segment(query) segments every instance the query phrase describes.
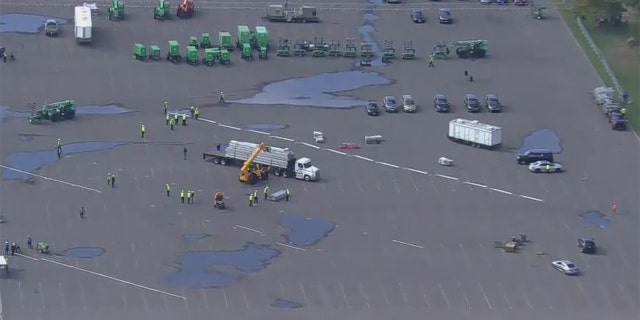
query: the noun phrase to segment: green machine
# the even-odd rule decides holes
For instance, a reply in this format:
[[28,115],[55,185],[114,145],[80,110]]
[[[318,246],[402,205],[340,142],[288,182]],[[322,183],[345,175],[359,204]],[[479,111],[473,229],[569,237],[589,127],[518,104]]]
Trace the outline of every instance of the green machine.
[[232,39],[231,34],[228,32],[219,32],[218,37],[218,47],[221,49],[225,49],[229,51],[233,50]]
[[435,58],[438,59],[445,59],[449,56],[450,51],[447,45],[443,42],[439,42],[433,47],[431,55]]
[[253,50],[250,44],[248,43],[244,43],[242,46],[242,56],[241,54],[242,59],[246,60],[248,61],[253,59]]
[[196,36],[191,36],[189,40],[189,42],[188,46],[192,46],[196,48],[196,50],[199,46],[198,39]]
[[277,56],[284,57],[289,57],[291,53],[291,52],[288,39],[280,38],[278,42],[278,45]]
[[187,46],[186,48],[186,52],[185,59],[187,63],[194,66],[198,64],[199,62],[198,49],[194,46]]
[[413,41],[405,41],[404,44],[404,50],[402,54],[402,59],[408,60],[412,60],[415,59],[415,50],[414,46]]
[[463,59],[472,58],[481,58],[486,56],[488,49],[488,40],[467,40],[465,41],[460,41],[452,42],[451,45],[454,49],[459,58]]
[[142,61],[146,61],[148,57],[147,52],[147,50],[145,46],[141,44],[137,43],[135,45],[134,43],[133,54],[134,59]]
[[154,19],[157,20],[162,20],[169,19],[170,17],[170,4],[168,1],[164,0],[158,0],[158,5],[154,9]]
[[351,38],[349,38],[345,40],[345,45],[343,53],[343,56],[349,58],[353,58],[357,57],[357,48],[355,44],[355,39]]
[[149,59],[157,61],[161,60],[161,50],[159,46],[155,45],[151,45],[150,47],[149,45],[148,57]]
[[266,27],[262,26],[255,26],[255,31],[252,36],[251,43],[254,48],[260,51],[262,47],[263,48],[268,51],[268,32]]
[[167,60],[172,62],[175,63],[180,63],[182,59],[181,55],[180,54],[180,47],[178,41],[170,41],[168,42],[169,46],[167,53]]
[[213,66],[215,62],[215,60],[217,56],[216,50],[215,50],[211,48],[205,48],[205,54],[202,60],[202,63],[207,66]]
[[383,51],[383,55],[382,59],[388,61],[396,58],[396,51],[394,47],[393,41],[389,40],[385,40],[384,42]]
[[237,28],[237,34],[236,47],[239,49],[243,49],[245,43],[246,44],[250,44],[251,40],[251,35],[250,30],[248,26],[240,25]]
[[124,19],[124,4],[122,1],[118,0],[113,0],[111,5],[108,9],[108,19],[114,21],[119,21]]
[[200,47],[204,49],[210,48],[212,47],[210,35],[209,33],[202,33],[201,38]]
[[49,254],[50,252],[50,246],[48,243],[44,242],[38,242],[36,246],[36,249],[38,253],[43,254]]
[[230,63],[230,55],[228,50],[226,49],[222,49],[221,47],[220,51],[219,58],[221,64],[225,65],[229,65]]
[[46,104],[39,110],[32,110],[28,118],[29,123],[34,124],[40,124],[44,120],[49,120],[55,122],[65,119],[74,119],[76,114],[76,105],[74,100],[65,100],[58,102],[54,103]]

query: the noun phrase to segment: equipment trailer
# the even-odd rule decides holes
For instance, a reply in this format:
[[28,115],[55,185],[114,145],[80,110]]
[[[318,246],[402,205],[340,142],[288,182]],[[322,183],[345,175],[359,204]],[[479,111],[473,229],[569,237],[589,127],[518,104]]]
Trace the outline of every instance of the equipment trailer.
[[317,16],[317,7],[313,6],[303,6],[295,8],[289,8],[287,0],[283,5],[267,5],[267,15],[261,18],[264,20],[272,22],[302,23],[316,23],[321,22]]

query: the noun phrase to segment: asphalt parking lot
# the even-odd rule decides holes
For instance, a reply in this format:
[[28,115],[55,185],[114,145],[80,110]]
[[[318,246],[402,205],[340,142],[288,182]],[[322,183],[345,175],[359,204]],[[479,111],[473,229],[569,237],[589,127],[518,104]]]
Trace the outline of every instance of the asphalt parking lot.
[[[347,96],[380,102],[384,95],[412,94],[418,103],[419,113],[367,117],[361,108],[339,109],[276,105],[216,104],[221,89],[229,101],[250,98],[267,83],[324,73],[351,71],[355,62],[345,58],[271,58],[267,61],[242,62],[235,52],[231,67],[172,65],[167,62],[144,63],[131,60],[133,42],[166,44],[169,39],[184,42],[193,34],[235,29],[237,24],[257,25],[266,2],[196,2],[200,9],[192,20],[159,22],[151,20],[152,1],[127,1],[127,20],[117,23],[96,17],[95,44],[87,48],[73,44],[72,24],[64,25],[62,37],[47,40],[42,34],[3,33],[1,45],[16,53],[17,61],[2,65],[0,105],[24,112],[26,103],[74,99],[82,106],[122,105],[135,113],[79,116],[77,120],[34,126],[12,116],[1,124],[0,153],[6,171],[13,153],[52,150],[59,136],[67,150],[76,143],[104,141],[122,144],[99,152],[69,153],[36,171],[33,184],[2,179],[0,210],[9,220],[0,227],[3,238],[21,242],[25,255],[10,258],[10,277],[1,280],[2,316],[7,319],[65,319],[91,316],[95,319],[171,319],[186,315],[198,320],[215,314],[220,319],[389,319],[423,319],[425,315],[448,319],[557,318],[561,317],[638,319],[638,282],[639,143],[633,132],[611,132],[588,93],[600,83],[563,24],[552,11],[547,21],[530,20],[527,9],[476,5],[472,3],[374,5],[367,2],[318,3],[322,24],[287,25],[267,24],[274,46],[278,38],[340,40],[357,37],[364,13],[376,14],[374,38],[380,43],[392,39],[400,51],[403,41],[413,41],[421,58],[363,71],[378,72],[392,84],[344,90]],[[321,170],[322,181],[310,183],[273,177],[269,182],[270,190],[291,189],[292,201],[248,206],[249,190],[262,192],[263,184],[250,189],[237,181],[237,169],[201,161],[201,153],[230,138],[291,148],[299,156],[308,156]],[[214,269],[238,277],[231,285],[208,289],[170,285],[166,278],[180,268],[180,257],[187,252],[236,251],[249,243],[269,246],[280,254],[253,272],[242,272],[227,266]],[[472,118],[504,127],[504,147],[498,151],[485,151],[449,142],[445,137],[449,119],[470,117],[462,108],[462,95],[497,93],[507,108],[500,114],[481,113]],[[560,139],[562,152],[555,156],[568,170],[559,175],[535,175],[514,163],[514,153],[531,132],[550,128]],[[487,38],[490,50],[487,59],[435,61],[436,67],[428,70],[424,52],[436,42]],[[324,218],[337,226],[315,245],[299,246],[286,241],[282,217]],[[1,12],[72,17],[72,4],[44,5],[31,0],[20,4],[0,3]],[[161,101],[166,98],[173,110],[199,104],[202,120],[171,131],[164,124]],[[518,254],[501,253],[493,244],[523,232],[531,239]],[[553,259],[571,259],[583,270],[581,277],[566,277],[550,268]],[[447,93],[454,107],[451,114],[436,114],[429,103],[435,93]],[[594,236],[602,252],[591,256],[578,253],[575,241],[580,236]],[[53,255],[42,255],[26,250],[26,235],[51,243]],[[72,258],[64,251],[80,247],[101,248],[106,253],[92,258]],[[457,21],[449,26],[435,24],[435,8],[450,6]],[[427,24],[412,25],[407,10],[417,6],[427,8]],[[210,199],[215,191],[224,191],[230,210],[213,210]],[[196,204],[181,205],[175,195],[182,189],[196,190]],[[379,145],[363,145],[364,135],[383,134],[385,141]],[[595,222],[578,216],[588,211],[601,211],[606,217]],[[322,145],[313,143],[312,130],[323,130],[328,140]],[[117,174],[116,189],[104,183],[108,171]],[[437,157],[453,158],[454,167],[438,166]],[[359,150],[340,150],[342,141],[360,144]],[[290,302],[285,308],[270,306],[279,298]],[[147,126],[147,139],[140,139],[140,124]],[[610,216],[612,202],[618,203],[618,215]],[[472,83],[463,76],[465,69],[475,76]],[[86,219],[79,219],[80,206],[86,207]],[[165,197],[166,183],[171,184],[172,197]],[[264,130],[265,123],[282,129]],[[182,147],[189,149],[184,161]]]

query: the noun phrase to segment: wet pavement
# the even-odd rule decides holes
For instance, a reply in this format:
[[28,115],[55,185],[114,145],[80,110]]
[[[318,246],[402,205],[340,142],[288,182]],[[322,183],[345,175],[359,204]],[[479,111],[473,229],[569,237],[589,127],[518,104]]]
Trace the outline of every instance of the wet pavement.
[[61,255],[66,257],[73,258],[84,259],[93,258],[101,256],[106,253],[105,249],[97,247],[78,247],[74,248],[68,249],[61,253]]
[[[117,104],[106,104],[108,105],[88,106],[76,106],[76,115],[114,115],[128,113],[136,111]],[[24,111],[15,111],[15,109],[7,106],[0,106],[0,122],[1,122],[9,118],[27,118],[30,112]]]
[[48,19],[55,19],[60,25],[65,23],[69,20],[53,17],[36,15],[20,14],[2,14],[0,17],[0,33],[9,32],[26,33],[30,33],[34,34],[39,32],[44,26],[45,21]]
[[532,132],[531,134],[524,138],[522,147],[517,152],[524,152],[531,149],[547,149],[552,151],[552,153],[558,153],[562,152],[562,148],[561,141],[557,134],[552,130],[547,129],[543,129]]
[[312,246],[328,236],[335,228],[336,224],[323,218],[306,218],[294,216],[285,216],[280,221],[280,225],[290,230],[287,234],[283,235],[287,240],[287,242],[299,247]]
[[[364,21],[362,25],[357,30],[361,37],[361,40],[365,42],[371,43],[373,52],[374,52],[374,57],[371,62],[371,66],[382,66],[387,65],[382,62],[382,51],[380,47],[375,38],[375,22],[378,18],[378,16],[372,13],[366,13],[363,17]],[[369,1],[376,6],[379,3],[372,3],[378,1]],[[357,49],[360,50],[360,48]]]
[[589,225],[597,227],[601,229],[604,229],[610,226],[611,222],[604,214],[598,211],[587,211],[587,212],[580,214],[580,216],[583,220],[583,221]]
[[276,301],[275,302],[271,304],[271,307],[277,308],[288,309],[298,309],[303,307],[303,305],[299,303],[293,301],[282,299],[276,299]]

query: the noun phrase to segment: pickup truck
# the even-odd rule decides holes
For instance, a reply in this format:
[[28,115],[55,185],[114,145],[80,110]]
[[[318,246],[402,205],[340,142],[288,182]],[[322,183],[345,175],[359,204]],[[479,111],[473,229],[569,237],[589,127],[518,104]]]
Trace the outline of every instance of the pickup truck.
[[50,36],[55,37],[57,36],[59,31],[59,27],[58,22],[54,19],[47,19],[45,22],[44,27],[44,31],[46,36]]

